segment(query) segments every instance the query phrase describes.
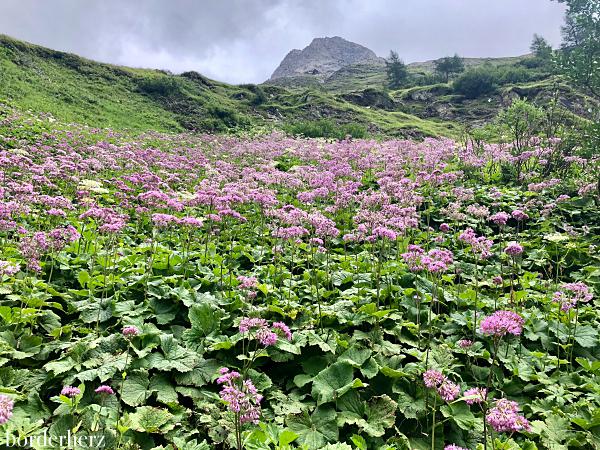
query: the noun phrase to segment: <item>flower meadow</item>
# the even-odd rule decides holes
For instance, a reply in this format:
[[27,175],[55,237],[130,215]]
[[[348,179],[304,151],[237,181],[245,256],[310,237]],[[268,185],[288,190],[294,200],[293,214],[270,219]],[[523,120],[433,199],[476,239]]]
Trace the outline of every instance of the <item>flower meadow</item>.
[[48,117],[22,115],[10,110],[0,120],[0,441],[46,435],[57,438],[70,433],[98,437],[104,448],[192,450],[215,448],[280,449],[595,449],[600,447],[600,374],[597,299],[600,292],[600,214],[597,182],[600,160],[563,154],[559,140],[534,140],[524,146],[461,143],[446,139],[325,141],[273,135],[251,137],[196,135],[129,134],[59,123]]

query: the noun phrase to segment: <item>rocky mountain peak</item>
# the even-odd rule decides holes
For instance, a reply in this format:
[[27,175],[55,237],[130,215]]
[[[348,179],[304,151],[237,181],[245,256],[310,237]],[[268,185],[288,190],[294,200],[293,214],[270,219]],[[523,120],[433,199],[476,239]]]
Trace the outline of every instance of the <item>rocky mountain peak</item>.
[[325,78],[343,67],[358,64],[383,64],[383,59],[379,57],[371,50],[361,45],[346,40],[338,36],[330,37],[315,38],[308,46],[301,50],[295,49],[289,52],[271,76],[271,80],[284,77],[307,76],[315,76],[319,78]]

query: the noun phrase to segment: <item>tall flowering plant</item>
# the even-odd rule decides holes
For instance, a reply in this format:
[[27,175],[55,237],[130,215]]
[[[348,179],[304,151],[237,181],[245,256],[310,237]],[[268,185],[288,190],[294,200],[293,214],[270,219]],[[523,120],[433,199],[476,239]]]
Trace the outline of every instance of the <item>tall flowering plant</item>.
[[[245,317],[241,320],[238,328],[240,333],[244,336],[243,345],[243,353],[248,352],[241,372],[224,367],[219,370],[219,376],[216,381],[221,387],[220,396],[229,411],[234,414],[233,429],[238,450],[242,448],[242,429],[245,424],[258,424],[261,413],[261,403],[263,396],[259,394],[248,373],[257,357],[267,348],[275,345],[279,339],[292,340],[292,333],[288,326],[282,322],[274,322],[270,325],[266,319]],[[249,349],[254,342],[254,351]]]
[[502,338],[508,335],[520,336],[523,330],[524,320],[520,315],[512,311],[499,310],[481,320],[480,329],[481,333],[492,338],[493,355],[486,387],[484,391],[485,395],[483,404],[484,408],[484,436],[487,448],[487,424],[490,423],[487,419],[488,412],[486,411],[487,405],[487,394],[490,390],[492,383],[492,379],[494,370],[498,355],[499,347]]

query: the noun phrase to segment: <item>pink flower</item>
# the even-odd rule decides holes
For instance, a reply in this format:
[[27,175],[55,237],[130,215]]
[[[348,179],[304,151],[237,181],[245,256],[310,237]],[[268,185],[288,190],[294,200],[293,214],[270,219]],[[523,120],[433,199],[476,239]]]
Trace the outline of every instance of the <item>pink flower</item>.
[[450,231],[450,226],[446,223],[442,223],[439,228],[441,232],[445,232],[443,233]]
[[81,394],[81,392],[79,388],[71,386],[65,386],[61,391],[61,395],[71,398],[73,398]]
[[495,404],[488,412],[486,416],[486,420],[496,432],[510,432],[508,433],[518,432],[523,430],[528,431],[531,429],[530,425],[526,418],[519,413],[519,406],[516,402],[505,399],[500,399],[495,402]]
[[133,326],[125,326],[122,330],[122,335],[127,338],[131,338],[138,335],[139,334],[139,330],[137,327]]
[[458,346],[464,349],[467,348],[471,347],[473,345],[473,341],[466,339],[462,339],[457,342]]
[[468,449],[458,446],[454,444],[449,444],[451,445],[446,445],[444,448],[444,450],[468,450]]
[[436,370],[430,369],[423,373],[423,380],[426,387],[431,388],[436,388],[444,382],[446,378],[442,373]]
[[561,310],[565,312],[568,311],[580,303],[586,303],[593,299],[593,294],[589,286],[582,282],[576,282],[574,283],[564,283],[560,286],[564,291],[558,291],[553,294],[553,301],[561,304]]
[[280,335],[288,340],[291,340],[292,336],[290,329],[282,322],[276,322],[270,327],[265,319],[259,318],[244,318],[240,321],[239,330],[242,334],[253,332],[250,337],[259,341],[264,347],[275,345]]
[[7,261],[0,261],[0,277],[3,275],[12,276],[19,272],[20,269],[20,265],[16,263],[14,264]]
[[241,289],[251,289],[255,288],[258,284],[258,281],[256,277],[248,277],[241,275],[237,277],[237,279],[240,284],[237,286]]
[[520,335],[522,332],[524,321],[520,315],[511,311],[498,310],[491,315],[484,318],[481,322],[480,329],[483,334],[499,337],[509,334],[516,335]]
[[525,220],[529,218],[529,216],[524,212],[518,209],[515,209],[511,214],[513,218],[519,221]]
[[442,399],[448,402],[455,400],[459,396],[460,392],[460,386],[446,379],[437,389],[438,393]]
[[105,395],[113,395],[115,394],[113,389],[110,386],[106,385],[100,385],[99,387],[95,389],[95,393]]
[[11,398],[5,395],[0,394],[0,425],[7,423],[12,416],[13,412],[14,402]]
[[274,322],[272,326],[276,333],[279,331],[279,333],[284,335],[283,336],[289,341],[293,340],[292,339],[292,334],[288,326],[282,322]]
[[510,217],[507,213],[503,212],[498,212],[489,217],[489,219],[497,225],[506,225]]
[[465,402],[470,405],[475,404],[479,404],[485,402],[487,398],[487,388],[482,388],[477,387],[466,390],[464,393],[464,397],[470,397],[472,398],[465,398]]
[[504,251],[507,254],[514,257],[522,254],[523,252],[523,247],[519,244],[516,242],[512,241],[511,243],[510,241]]
[[223,368],[218,371],[222,375],[215,381],[223,386],[219,394],[221,398],[227,405],[230,411],[240,415],[240,419],[241,423],[251,423],[258,424],[261,412],[260,403],[263,397],[257,391],[251,380],[242,380],[240,374],[236,371],[231,371],[227,368]]

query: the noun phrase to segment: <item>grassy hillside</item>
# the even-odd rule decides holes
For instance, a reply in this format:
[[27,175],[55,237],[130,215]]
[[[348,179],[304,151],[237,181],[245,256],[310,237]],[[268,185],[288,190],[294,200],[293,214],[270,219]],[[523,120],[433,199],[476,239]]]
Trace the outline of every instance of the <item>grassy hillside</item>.
[[328,94],[303,90],[289,90],[278,87],[247,85],[235,86],[214,81],[192,71],[176,75],[157,70],[135,69],[94,62],[75,55],[48,49],[0,35],[0,100],[22,110],[31,110],[51,113],[61,120],[79,122],[94,126],[138,130],[178,131],[184,129],[208,131],[223,131],[227,129],[251,130],[260,127],[280,127],[291,122],[329,119],[339,123],[356,123],[374,133],[401,135],[407,129],[411,135],[454,135],[457,131],[457,125],[441,121],[426,121],[402,112],[372,111]]
[[[176,75],[159,70],[138,69],[99,63],[71,54],[55,51],[0,35],[0,101],[20,110],[51,113],[60,120],[118,129],[170,131],[193,130],[214,132],[233,131],[258,131],[276,128],[287,130],[299,124],[296,129],[307,129],[303,124],[326,121],[335,125],[347,125],[363,134],[405,137],[443,136],[455,137],[459,135],[464,125],[488,121],[515,96],[525,96],[546,101],[560,84],[566,106],[577,114],[586,115],[585,99],[564,83],[547,78],[505,85],[494,95],[468,100],[454,94],[449,84],[408,87],[389,92],[382,88],[384,79],[381,67],[353,66],[344,69],[331,76],[328,89],[311,78],[282,81],[283,86],[270,84],[236,86],[211,80],[194,71]],[[469,60],[467,65],[486,64],[501,66],[517,63],[519,58],[493,61]],[[426,73],[431,68],[425,63],[410,67],[412,73]]]

